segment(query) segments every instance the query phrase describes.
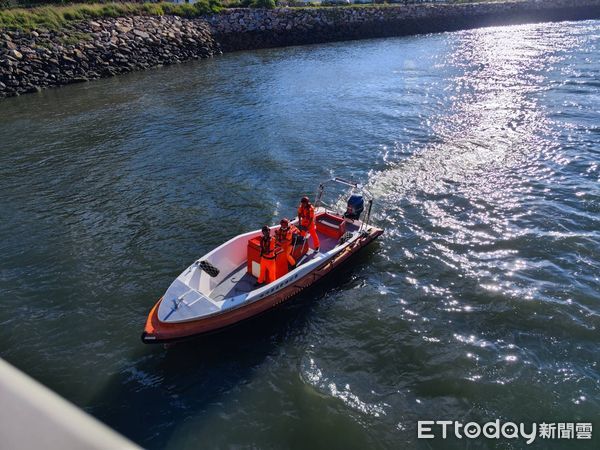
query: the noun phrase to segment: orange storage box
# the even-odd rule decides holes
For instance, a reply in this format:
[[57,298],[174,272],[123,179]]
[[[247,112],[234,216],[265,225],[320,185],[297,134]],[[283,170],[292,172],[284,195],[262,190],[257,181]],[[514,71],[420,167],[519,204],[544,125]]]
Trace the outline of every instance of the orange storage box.
[[[247,248],[247,272],[257,278],[260,274],[260,243],[261,237],[259,236],[249,240]],[[286,256],[278,245],[275,248],[276,254],[276,279],[288,273],[288,265]]]
[[328,213],[324,213],[316,216],[316,227],[318,232],[335,239],[339,239],[345,232],[345,221],[342,217],[336,216]]

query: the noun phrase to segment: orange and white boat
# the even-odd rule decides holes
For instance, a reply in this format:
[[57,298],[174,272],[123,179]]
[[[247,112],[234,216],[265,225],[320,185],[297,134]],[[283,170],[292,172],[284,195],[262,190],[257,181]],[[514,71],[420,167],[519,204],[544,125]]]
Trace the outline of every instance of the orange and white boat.
[[[284,252],[279,252],[276,258],[276,280],[268,284],[257,286],[256,282],[260,269],[260,245],[261,229],[236,236],[196,261],[175,279],[163,296],[150,311],[142,336],[143,343],[166,343],[220,330],[255,316],[287,301],[329,273],[383,233],[382,229],[369,224],[373,197],[367,190],[356,183],[337,178],[320,185],[314,205],[316,228],[320,243],[319,251],[310,249],[308,243],[300,238],[293,248],[293,255],[298,263],[290,270]],[[325,187],[329,182],[335,182],[350,188],[346,211],[341,213],[335,211],[322,200]],[[280,226],[273,226],[270,231],[276,230]]]

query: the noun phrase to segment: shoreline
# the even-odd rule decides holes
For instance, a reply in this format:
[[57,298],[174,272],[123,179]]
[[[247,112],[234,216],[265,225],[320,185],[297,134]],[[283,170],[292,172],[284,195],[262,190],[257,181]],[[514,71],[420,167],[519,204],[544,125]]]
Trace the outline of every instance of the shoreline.
[[226,52],[361,39],[412,35],[506,25],[600,18],[600,0],[528,0],[485,3],[428,4],[260,9],[230,9],[214,14],[189,19],[177,16],[138,16],[89,20],[74,23],[63,29],[54,31],[38,30],[27,32],[0,29],[0,98],[39,91],[43,89],[198,59],[211,57]]
[[497,26],[576,20],[600,19],[600,0],[510,0],[501,2],[473,3],[455,3],[360,6],[347,6],[343,7],[261,10],[229,10],[206,18],[213,31],[213,35],[224,52],[341,41],[404,36]]

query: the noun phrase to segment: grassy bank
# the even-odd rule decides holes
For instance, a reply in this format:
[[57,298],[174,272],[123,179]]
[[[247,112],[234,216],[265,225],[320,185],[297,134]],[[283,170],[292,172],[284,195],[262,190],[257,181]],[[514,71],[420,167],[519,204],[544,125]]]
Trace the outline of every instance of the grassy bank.
[[195,17],[204,14],[218,12],[221,8],[219,0],[202,0],[194,4],[152,3],[116,3],[94,4],[76,4],[65,6],[47,6],[31,8],[22,8],[0,9],[0,28],[4,28],[20,30],[45,29],[53,30],[58,29],[73,21],[106,17],[119,17],[137,15],[176,15],[184,17]]
[[[177,4],[164,2],[154,3],[93,3],[97,0],[88,0],[88,3],[79,3],[59,5],[48,5],[32,7],[2,7],[2,0],[0,0],[0,29],[6,29],[28,31],[36,29],[56,30],[66,26],[69,22],[110,17],[122,17],[138,15],[150,15],[154,16],[171,15],[192,18],[207,14],[216,13],[227,8],[261,8],[290,7],[295,9],[314,8],[378,8],[395,7],[416,3],[426,7],[427,3],[436,4],[433,0],[371,0],[373,3],[340,3],[332,4],[324,0],[304,3],[299,0],[198,0],[193,4]],[[527,3],[528,0],[446,0],[442,3],[451,4],[480,3]],[[547,0],[547,6],[552,6],[552,0]]]
[[[0,8],[0,28],[28,31],[35,29],[57,30],[74,21],[107,17],[119,17],[137,15],[175,15],[190,18],[206,14],[219,12],[222,8],[239,7],[272,8],[276,5],[298,7],[313,7],[317,6],[328,7],[319,3],[303,3],[293,0],[198,0],[195,4],[151,3],[81,3],[62,5],[47,5],[28,8]],[[334,7],[368,8],[373,7],[398,6],[398,3],[385,4],[383,0],[375,0],[372,4],[339,4]],[[445,0],[449,3],[500,2],[506,0]],[[407,0],[408,4],[415,0]]]

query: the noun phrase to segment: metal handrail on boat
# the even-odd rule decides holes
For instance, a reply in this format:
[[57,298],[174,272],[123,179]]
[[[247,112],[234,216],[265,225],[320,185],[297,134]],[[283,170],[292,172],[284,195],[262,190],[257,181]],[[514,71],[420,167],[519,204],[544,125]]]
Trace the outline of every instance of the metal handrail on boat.
[[356,182],[347,180],[339,177],[334,177],[319,184],[314,204],[315,208],[321,205],[325,206],[326,210],[329,208],[334,208],[333,205],[329,205],[321,200],[325,189],[325,185],[333,182],[345,185],[351,188],[350,192],[351,194],[358,190],[363,196],[367,197],[368,204],[365,219],[361,224],[359,231],[360,233],[363,229],[367,229],[369,225],[374,197],[372,193],[362,185]]

